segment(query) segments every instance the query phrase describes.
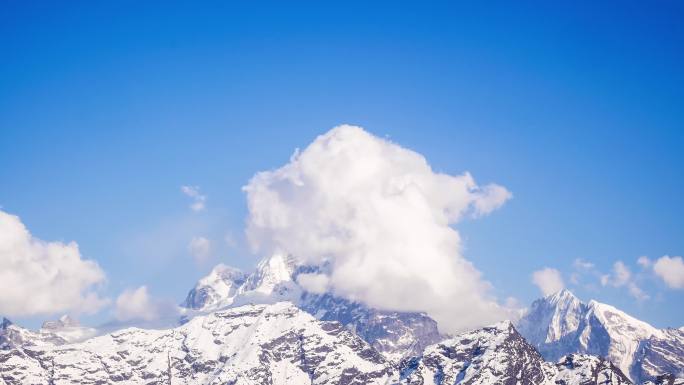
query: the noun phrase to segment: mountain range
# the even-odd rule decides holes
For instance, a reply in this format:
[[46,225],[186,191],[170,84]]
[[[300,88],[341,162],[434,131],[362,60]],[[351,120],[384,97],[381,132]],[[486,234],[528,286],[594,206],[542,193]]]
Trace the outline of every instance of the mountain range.
[[254,272],[247,273],[225,265],[218,265],[192,288],[180,306],[182,313],[177,327],[159,330],[129,328],[97,336],[95,329],[82,327],[67,317],[45,323],[39,331],[30,331],[4,320],[0,328],[0,385],[19,384],[354,384],[578,384],[684,384],[684,329],[657,329],[611,306],[594,301],[584,303],[566,289],[536,301],[517,319],[450,336],[440,333],[437,323],[426,314],[379,310],[326,293],[316,294],[304,291],[297,283],[297,275],[317,270],[322,267],[301,266],[291,257],[276,255],[260,262]]

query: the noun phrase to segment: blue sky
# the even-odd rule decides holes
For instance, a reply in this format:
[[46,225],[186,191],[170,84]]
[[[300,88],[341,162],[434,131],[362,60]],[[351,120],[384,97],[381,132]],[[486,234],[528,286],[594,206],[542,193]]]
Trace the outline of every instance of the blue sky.
[[[0,187],[1,209],[19,216],[34,236],[46,240],[77,241],[84,256],[97,261],[109,278],[102,292],[114,299],[123,289],[147,285],[154,295],[180,301],[195,281],[219,261],[249,269],[256,261],[241,241],[247,209],[241,188],[255,172],[281,167],[295,151],[338,124],[351,123],[423,154],[435,170],[455,174],[469,170],[478,182],[503,184],[515,197],[488,217],[458,224],[467,256],[490,282],[499,298],[513,296],[525,304],[540,295],[529,275],[544,266],[561,270],[567,283],[582,299],[597,298],[658,326],[683,326],[684,290],[673,289],[637,264],[637,258],[684,255],[684,161],[680,152],[684,145],[684,45],[683,6],[677,3],[539,2],[481,4],[321,3],[238,5],[221,3],[92,3],[6,2],[0,15]],[[637,302],[624,287],[573,285],[568,281],[576,258],[594,263],[596,271],[607,275],[616,261],[624,261],[650,299]],[[188,255],[187,241],[200,232],[221,246],[210,261],[199,264]],[[183,185],[198,186],[207,197],[206,210],[195,214],[179,187]],[[92,322],[109,317],[105,309]],[[230,233],[235,243],[221,242]]]

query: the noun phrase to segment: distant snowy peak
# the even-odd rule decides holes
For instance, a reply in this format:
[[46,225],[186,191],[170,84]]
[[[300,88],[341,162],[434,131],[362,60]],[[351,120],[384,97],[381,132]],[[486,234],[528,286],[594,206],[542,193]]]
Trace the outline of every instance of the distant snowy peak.
[[[647,370],[641,368],[648,363],[635,359],[641,345],[650,339],[658,341],[664,338],[676,346],[678,342],[660,330],[619,310],[615,307],[592,300],[586,305],[565,289],[552,295],[535,301],[517,324],[518,330],[548,360],[555,361],[568,354],[575,353],[591,354],[606,358],[618,367],[622,372],[638,381],[651,378],[654,373],[664,373],[667,368],[678,367],[683,370],[680,360],[673,363],[671,358],[662,358],[658,360],[663,366],[659,368],[653,367]],[[668,365],[663,364],[667,361]]]
[[97,333],[97,329],[83,326],[80,325],[79,321],[67,315],[63,315],[59,319],[51,321],[45,321],[38,333],[45,335],[53,335],[58,337],[69,343],[79,342],[96,335]]
[[546,362],[536,350],[517,332],[512,323],[505,321],[492,326],[461,334],[427,348],[422,356],[406,362],[402,367],[402,383],[427,385],[456,384],[482,385],[497,384],[554,385],[554,384],[575,385],[601,384],[622,385],[631,384],[628,378],[617,368],[601,358],[583,355],[573,355],[565,357],[557,364]]
[[195,287],[190,291],[181,306],[191,309],[198,310],[206,310],[215,309],[232,304],[238,290],[245,282],[247,278],[246,274],[240,270],[223,264],[219,264],[206,276],[199,280]]
[[573,335],[577,332],[583,317],[587,310],[587,305],[583,303],[566,288],[561,291],[535,301],[519,321],[517,326],[519,331],[535,346],[541,346],[545,344],[550,344]]
[[67,315],[62,315],[59,319],[51,321],[45,321],[41,328],[48,330],[56,330],[61,329],[67,327],[79,327],[80,323],[75,319]]
[[268,258],[264,259],[259,262],[255,271],[247,277],[246,281],[238,290],[239,294],[234,301],[234,305],[240,305],[250,303],[273,303],[281,301],[290,301],[294,303],[298,302],[302,292],[301,288],[295,283],[295,274],[297,270],[296,260],[291,256],[280,254],[276,254]]
[[270,294],[282,283],[292,281],[297,266],[296,261],[293,257],[281,254],[276,254],[268,258],[264,259],[258,264],[255,272],[249,276],[243,289],[245,291],[254,291],[266,294]]
[[0,350],[4,350],[18,347],[27,346],[61,345],[69,343],[78,342],[97,335],[97,329],[88,327],[83,327],[74,319],[66,315],[56,320],[44,322],[40,330],[34,331],[24,328],[14,324],[5,317],[0,325]]
[[181,306],[185,308],[204,312],[213,311],[230,306],[235,306],[250,303],[272,303],[284,300],[296,299],[300,293],[295,286],[292,276],[296,265],[292,257],[277,254],[260,262],[254,272],[247,274],[236,268],[221,264],[217,265],[208,275],[200,279],[196,285],[188,294]]

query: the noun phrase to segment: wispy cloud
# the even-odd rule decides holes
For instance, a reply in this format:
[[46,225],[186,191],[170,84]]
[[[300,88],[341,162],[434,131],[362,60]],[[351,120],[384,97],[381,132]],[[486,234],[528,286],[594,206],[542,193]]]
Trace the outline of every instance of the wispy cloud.
[[192,238],[188,246],[188,250],[190,254],[198,263],[202,263],[206,261],[211,255],[211,242],[206,238],[201,236],[197,236]]
[[189,206],[191,210],[197,212],[202,211],[206,209],[206,204],[207,196],[200,193],[200,188],[197,186],[182,185],[181,188],[181,192],[193,200]]
[[617,261],[613,265],[612,271],[608,274],[601,275],[600,282],[602,286],[611,286],[617,288],[625,287],[633,298],[641,301],[649,298],[649,296],[638,286],[632,273],[625,263],[621,261]]

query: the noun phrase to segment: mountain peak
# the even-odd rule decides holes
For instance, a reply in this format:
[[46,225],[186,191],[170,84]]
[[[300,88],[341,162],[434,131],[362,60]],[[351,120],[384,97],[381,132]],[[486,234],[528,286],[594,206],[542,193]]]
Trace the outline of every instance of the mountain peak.
[[65,326],[80,326],[80,324],[78,320],[72,317],[67,314],[63,314],[59,319],[60,322]]
[[293,282],[293,275],[296,269],[296,261],[292,256],[276,253],[270,257],[262,260],[258,263],[255,273],[249,276],[244,286],[243,291],[252,291],[264,294],[270,294],[274,292],[280,284],[284,283]]
[[200,279],[199,284],[211,284],[215,282],[222,281],[229,281],[233,282],[237,281],[244,280],[245,274],[242,270],[222,263],[220,263],[214,267],[208,275]]
[[191,309],[202,310],[216,309],[225,305],[230,305],[236,295],[239,288],[244,284],[247,279],[247,275],[239,269],[223,264],[217,264],[208,275],[200,279],[194,288],[188,294],[181,306]]
[[[563,339],[575,333],[580,325],[582,318],[586,311],[586,305],[579,300],[573,293],[566,289],[563,289],[553,294],[536,300],[521,319],[517,322],[518,331],[527,338],[530,342],[544,353],[543,346]],[[546,357],[554,360],[558,359],[561,353],[554,353]]]
[[505,320],[498,322],[490,326],[485,328],[486,329],[495,329],[499,331],[508,331],[515,328],[514,327],[513,322],[509,320]]
[[[655,338],[653,345],[680,344],[671,342],[674,337],[662,343],[657,339],[663,339],[666,333],[643,321],[639,320],[612,306],[592,299],[586,305],[566,289],[535,301],[516,326],[522,335],[548,360],[555,361],[568,353],[579,353],[592,354],[608,359],[625,374],[639,380],[644,380],[639,370],[644,363],[634,359],[635,355],[645,341]],[[673,361],[669,358],[660,361]],[[659,364],[661,368],[666,364]]]
[[79,327],[80,325],[78,321],[66,314],[61,316],[58,320],[45,321],[40,328],[48,330],[56,330],[61,329],[67,327]]
[[563,288],[545,297],[546,298],[550,300],[571,300],[575,299],[578,300],[578,299],[569,289],[565,288]]

